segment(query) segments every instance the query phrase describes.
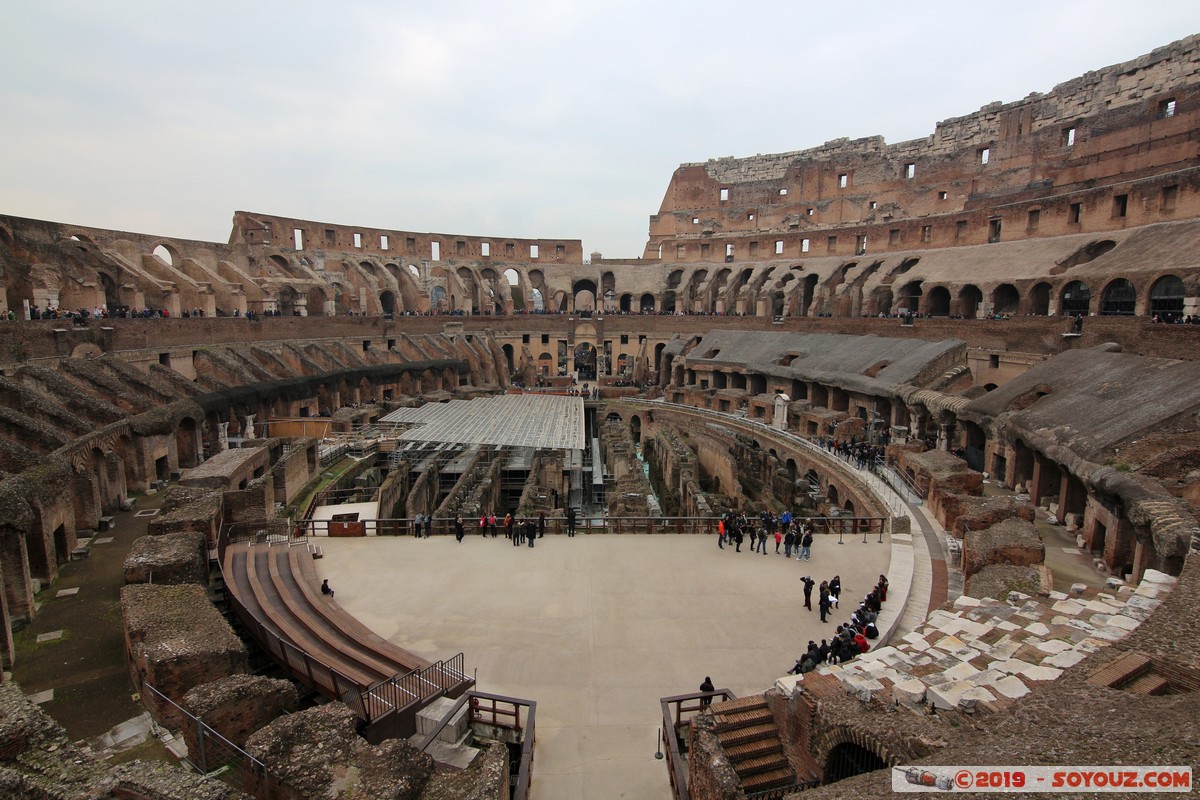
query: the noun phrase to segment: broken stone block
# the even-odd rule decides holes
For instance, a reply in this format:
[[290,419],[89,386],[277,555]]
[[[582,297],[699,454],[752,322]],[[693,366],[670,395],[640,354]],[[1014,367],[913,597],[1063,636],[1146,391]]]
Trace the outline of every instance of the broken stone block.
[[1113,627],[1128,631],[1135,629],[1139,623],[1137,620],[1125,615],[1114,615],[1108,620],[1107,627]]
[[1086,609],[1084,604],[1076,600],[1061,600],[1057,602],[1052,606],[1052,610],[1060,614],[1067,615],[1077,615]]
[[1056,654],[1043,659],[1041,665],[1063,669],[1067,669],[1085,659],[1087,654],[1078,649],[1071,649]]
[[892,685],[892,696],[895,701],[907,705],[917,705],[924,702],[926,694],[926,687],[918,678],[911,678]]
[[1058,639],[1041,642],[1035,645],[1037,649],[1050,655],[1054,655],[1071,649],[1071,644]]
[[1070,593],[1076,595],[1082,595],[1088,588],[1086,584],[1082,583],[1073,583],[1070,588]]
[[976,688],[969,684],[951,681],[940,684],[929,686],[926,691],[926,698],[936,709],[949,710],[956,709],[963,695],[969,690]]
[[1055,680],[1061,675],[1063,670],[1051,667],[1038,665],[1030,665],[1019,671],[1019,674],[1025,678],[1032,681],[1044,681]]
[[1035,636],[1044,636],[1049,634],[1050,630],[1044,623],[1036,622],[1026,627],[1026,631]]
[[1030,692],[1030,689],[1026,686],[1024,682],[1014,675],[1008,675],[993,684],[993,688],[1005,697],[1012,699],[1017,699],[1024,696]]
[[1174,585],[1178,579],[1159,571],[1151,569],[1146,569],[1142,576],[1142,584],[1148,583],[1168,588]]

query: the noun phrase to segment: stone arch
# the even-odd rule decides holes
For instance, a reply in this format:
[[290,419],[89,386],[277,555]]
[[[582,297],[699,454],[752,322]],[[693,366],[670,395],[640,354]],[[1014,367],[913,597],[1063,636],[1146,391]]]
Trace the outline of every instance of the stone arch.
[[999,284],[993,291],[991,299],[993,314],[1018,314],[1020,306],[1020,293],[1012,283]]
[[898,313],[908,312],[915,313],[920,310],[923,292],[923,282],[918,279],[909,282],[901,288],[895,301]]
[[890,316],[893,302],[893,294],[891,288],[887,286],[879,286],[872,291],[868,311],[872,316],[882,314]]
[[1132,282],[1125,278],[1115,278],[1105,286],[1101,293],[1099,314],[1106,316],[1131,316],[1136,312],[1137,290]]
[[888,763],[874,751],[852,741],[843,741],[831,748],[825,761],[823,773],[823,783],[827,785],[854,776],[888,768]]
[[1079,315],[1087,316],[1090,310],[1091,296],[1089,287],[1083,281],[1075,280],[1066,284],[1061,291],[1059,299],[1059,314],[1072,316]]
[[1028,312],[1032,315],[1039,315],[1044,316],[1049,315],[1050,311],[1051,285],[1046,282],[1038,282],[1030,291],[1028,299]]
[[809,274],[799,286],[798,291],[798,316],[811,316],[813,311],[813,305],[819,280],[818,276],[814,274]]
[[640,444],[641,438],[642,421],[639,415],[635,414],[629,420],[630,429],[633,440],[636,444]]
[[840,493],[836,485],[831,482],[827,485],[825,492],[828,501],[830,505],[836,507],[840,506]]
[[324,289],[318,286],[312,286],[306,294],[306,312],[307,316],[326,316],[326,309],[327,295]]
[[936,286],[929,291],[925,301],[925,312],[931,316],[948,316],[950,313],[950,294],[948,289],[943,286]]
[[380,309],[383,314],[388,315],[394,314],[397,309],[395,294],[389,290],[385,290],[379,294]]
[[514,352],[514,348],[512,344],[507,343],[502,346],[502,348],[510,375],[515,373]]
[[167,265],[174,267],[178,267],[182,259],[179,250],[172,243],[166,242],[158,242],[150,253]]
[[186,416],[181,419],[176,427],[175,434],[177,461],[180,468],[190,468],[198,465],[200,445],[199,427],[196,419],[190,416]]
[[1177,275],[1169,274],[1157,279],[1150,288],[1147,306],[1149,316],[1157,315],[1164,321],[1171,321],[1183,315],[1186,292],[1183,281]]
[[643,313],[652,312],[655,310],[655,296],[651,293],[648,292],[641,295],[639,302],[639,311]]
[[982,291],[975,284],[967,284],[960,289],[957,299],[958,303],[958,314],[967,319],[973,319],[977,318],[983,299]]

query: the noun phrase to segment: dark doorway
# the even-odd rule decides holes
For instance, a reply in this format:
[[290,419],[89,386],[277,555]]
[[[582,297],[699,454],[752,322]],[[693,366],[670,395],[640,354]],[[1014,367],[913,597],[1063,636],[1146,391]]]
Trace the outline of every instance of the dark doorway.
[[886,762],[876,754],[856,744],[850,742],[846,742],[836,746],[832,749],[826,762],[824,773],[824,784],[830,784],[853,776],[887,768]]

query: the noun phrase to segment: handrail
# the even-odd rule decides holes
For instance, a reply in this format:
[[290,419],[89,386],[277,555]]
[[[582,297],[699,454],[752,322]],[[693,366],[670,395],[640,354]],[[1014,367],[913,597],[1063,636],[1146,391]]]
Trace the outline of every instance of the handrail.
[[[464,654],[460,653],[445,661],[437,661],[425,668],[398,674],[366,686],[352,679],[336,668],[309,654],[292,642],[275,633],[240,600],[237,591],[230,591],[227,596],[236,615],[265,650],[293,677],[332,699],[341,701],[350,706],[363,721],[369,724],[387,715],[401,712],[413,704],[444,694],[460,684],[471,680],[464,672]],[[219,529],[217,545],[219,568],[227,586],[236,586],[233,576],[226,573],[225,556],[234,526],[230,524]],[[403,695],[409,695],[403,702],[398,702]],[[290,541],[284,535],[281,541]],[[375,709],[382,704],[382,710]]]
[[[465,704],[470,704],[471,723],[478,722],[523,733],[515,787],[511,796],[511,800],[527,800],[532,774],[533,749],[536,737],[535,732],[536,701],[469,690],[454,704],[428,734],[417,749],[423,752],[432,744]],[[513,717],[513,723],[504,723],[497,720],[496,716]],[[513,706],[512,710],[498,707],[496,703],[504,703]],[[521,723],[521,708],[526,708],[525,723]],[[481,700],[490,701],[490,707],[482,708]],[[481,716],[486,713],[491,715],[491,719],[485,721]]]
[[[684,721],[682,716],[684,712],[701,711],[708,707],[713,699],[720,698],[718,702],[737,699],[736,694],[726,688],[708,692],[696,692],[660,698],[660,706],[662,714],[662,726],[660,730],[660,742],[665,748],[665,754],[668,764],[668,773],[675,800],[689,800],[690,796],[687,782],[688,774],[685,766],[684,755],[679,746],[678,728]],[[690,700],[695,700],[699,704],[692,706],[684,705]]]

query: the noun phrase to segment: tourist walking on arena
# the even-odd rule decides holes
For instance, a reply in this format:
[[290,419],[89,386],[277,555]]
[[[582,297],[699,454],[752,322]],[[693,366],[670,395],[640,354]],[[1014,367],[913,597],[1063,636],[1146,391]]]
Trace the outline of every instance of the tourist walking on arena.
[[784,535],[785,553],[785,557],[790,558],[795,545],[795,532],[789,527]]
[[418,512],[413,519],[413,536],[417,538],[421,537],[424,515]]
[[810,560],[811,556],[811,548],[813,541],[812,529],[805,524],[802,528],[800,544],[800,550],[796,560]]
[[826,583],[822,582],[820,589],[819,605],[820,617],[820,621],[823,623],[829,622],[826,617],[829,612],[831,604],[830,598],[828,592],[828,587]]
[[464,536],[464,521],[460,512],[454,522],[454,527],[455,537],[458,543],[462,543]]
[[492,538],[496,538],[498,533],[497,526],[497,520],[496,516],[493,512],[489,517],[489,525],[491,533]]
[[757,536],[757,543],[755,549],[755,553],[760,552],[765,555],[767,554],[766,543],[768,533],[765,527],[759,529]]
[[812,611],[811,598],[812,590],[816,583],[810,576],[805,576],[801,579],[804,586],[804,607],[811,612]]
[[719,549],[724,549],[725,527],[725,522],[723,518],[718,520],[717,530],[718,532],[718,543]]

